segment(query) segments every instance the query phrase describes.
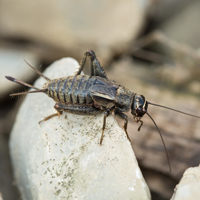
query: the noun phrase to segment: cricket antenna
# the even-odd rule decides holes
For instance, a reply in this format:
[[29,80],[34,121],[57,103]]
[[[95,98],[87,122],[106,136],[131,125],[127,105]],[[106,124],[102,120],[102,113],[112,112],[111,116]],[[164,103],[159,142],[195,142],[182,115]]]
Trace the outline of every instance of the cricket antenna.
[[171,110],[177,112],[190,116],[197,118],[200,118],[200,116],[198,116],[187,113],[174,109],[164,106],[152,103],[148,102],[148,104],[149,104],[160,107]]
[[22,81],[21,81],[9,76],[6,76],[4,77],[10,81],[15,82],[21,85],[26,86],[30,88],[32,88],[36,90],[34,91],[30,91],[18,93],[10,94],[10,96],[24,95],[28,93],[35,93],[42,92],[46,93],[47,92],[47,88],[43,89],[40,89],[36,87]]
[[150,115],[150,114],[146,112],[146,113],[153,122],[157,129],[159,133],[164,147],[167,159],[170,172],[171,172],[171,167],[169,157],[166,146],[165,145],[164,140],[160,131],[157,125],[153,119]]

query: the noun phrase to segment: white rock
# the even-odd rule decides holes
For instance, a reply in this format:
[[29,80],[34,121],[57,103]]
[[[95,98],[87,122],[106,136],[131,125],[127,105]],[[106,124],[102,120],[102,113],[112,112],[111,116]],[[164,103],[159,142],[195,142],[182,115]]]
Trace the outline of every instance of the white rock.
[[[53,108],[54,101],[44,94],[31,94],[27,95],[18,113],[15,124],[12,131],[10,141],[10,151],[13,165],[14,173],[18,187],[24,200],[39,199],[73,199],[101,200],[110,199],[130,199],[145,200],[150,199],[150,193],[139,168],[133,151],[130,143],[127,139],[125,132],[120,128],[115,120],[112,116],[108,116],[106,126],[105,135],[102,146],[99,145],[100,138],[102,131],[103,114],[92,116],[84,116],[65,113],[59,118],[55,117],[39,125],[38,123],[42,118],[56,112]],[[45,75],[51,79],[65,76],[73,74],[78,65],[76,61],[70,58],[64,58],[54,63],[46,70]],[[45,80],[39,78],[35,85],[41,88]]]
[[200,199],[200,166],[196,167],[195,167],[187,169],[183,175],[183,177],[178,185],[176,186],[175,191],[171,199],[172,200],[195,200]]
[[0,200],[3,200],[2,193],[0,191]]

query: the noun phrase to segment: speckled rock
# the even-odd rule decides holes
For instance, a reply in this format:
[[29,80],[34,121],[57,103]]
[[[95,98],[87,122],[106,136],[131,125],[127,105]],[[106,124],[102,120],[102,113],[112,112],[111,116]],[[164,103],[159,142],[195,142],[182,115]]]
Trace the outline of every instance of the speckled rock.
[[[87,116],[75,115],[67,113],[62,114],[60,118],[56,117],[40,124],[37,123],[43,118],[55,112],[53,106],[55,102],[44,94],[31,94],[27,95],[19,111],[11,134],[10,143],[10,150],[15,178],[23,200],[42,199],[73,199],[101,200],[108,199],[129,199],[146,200],[150,199],[150,193],[138,166],[134,153],[123,129],[118,125],[113,116],[108,116],[105,134],[102,146],[99,145],[100,138],[102,130],[103,114],[92,116]],[[45,75],[51,79],[65,76],[72,75],[78,66],[78,64],[73,58],[64,58],[54,63],[45,71]],[[41,77],[36,81],[35,86],[41,88],[45,81]]]
[[187,169],[183,175],[183,177],[178,185],[176,186],[175,191],[171,199],[172,200],[195,200],[200,199],[200,166],[196,167],[195,167]]

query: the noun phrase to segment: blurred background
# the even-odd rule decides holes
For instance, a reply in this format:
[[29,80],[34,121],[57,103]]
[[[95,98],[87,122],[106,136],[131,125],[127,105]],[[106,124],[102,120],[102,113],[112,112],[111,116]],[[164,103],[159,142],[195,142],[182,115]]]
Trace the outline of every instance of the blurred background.
[[[24,97],[10,99],[9,94],[11,93],[25,90],[25,88],[6,80],[4,76],[9,75],[26,82],[33,84],[37,77],[36,73],[24,62],[24,58],[34,66],[40,67],[41,72],[54,61],[63,57],[73,57],[79,61],[87,49],[93,49],[106,71],[109,78],[137,93],[143,94],[149,102],[163,105],[196,115],[200,115],[200,28],[199,24],[200,18],[200,1],[196,0],[101,0],[71,1],[67,0],[49,1],[44,0],[36,1],[19,0],[15,2],[8,0],[0,0],[0,7],[0,130],[0,199],[9,200],[15,200],[20,198],[12,172],[12,167],[9,154],[9,137],[19,107]],[[132,141],[132,145],[145,179],[151,191],[152,199],[157,200],[167,200],[172,196],[174,188],[187,168],[199,165],[200,157],[200,124],[198,119],[183,115],[175,112],[149,105],[149,113],[156,122],[162,133],[167,147],[173,172],[169,172],[168,165],[162,142],[154,125],[147,115],[143,118],[144,124],[140,132],[136,131],[139,125],[133,122],[133,118],[129,113],[129,120],[128,131]],[[84,73],[90,73],[90,69],[86,68]],[[121,127],[123,122],[119,120]]]

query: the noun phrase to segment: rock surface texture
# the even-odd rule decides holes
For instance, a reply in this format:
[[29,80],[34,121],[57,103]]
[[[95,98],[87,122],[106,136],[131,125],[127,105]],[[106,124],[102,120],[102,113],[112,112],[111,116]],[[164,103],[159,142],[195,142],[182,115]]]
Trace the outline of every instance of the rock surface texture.
[[175,189],[175,191],[173,197],[172,196],[171,200],[195,200],[200,199],[200,189],[199,191],[200,185],[200,166],[196,167],[195,167],[187,169],[184,174],[183,177],[180,182]]
[[[103,114],[92,116],[83,116],[66,113],[62,114],[59,118],[55,117],[45,122],[38,124],[41,119],[55,112],[53,107],[55,102],[44,94],[36,94],[27,95],[19,111],[11,134],[10,143],[10,150],[15,178],[23,200],[42,199],[85,199],[89,200],[120,199],[130,199],[145,200],[150,199],[150,194],[139,168],[133,151],[125,133],[112,116],[108,117],[102,146],[99,145],[103,122]],[[71,75],[76,71],[78,64],[74,59],[68,58],[64,58],[54,63],[46,70],[44,74],[51,79]],[[41,88],[45,81],[42,77],[36,81],[35,86]]]

